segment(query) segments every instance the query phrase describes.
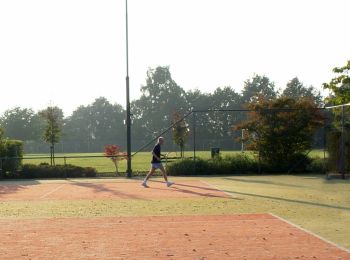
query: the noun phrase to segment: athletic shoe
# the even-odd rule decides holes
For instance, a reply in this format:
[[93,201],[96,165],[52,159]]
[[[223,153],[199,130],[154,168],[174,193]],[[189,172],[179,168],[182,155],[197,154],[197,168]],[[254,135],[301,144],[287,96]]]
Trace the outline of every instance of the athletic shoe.
[[167,182],[167,187],[169,187],[175,183],[173,182]]
[[141,185],[146,188],[148,188],[149,187],[146,182],[142,182],[142,184]]

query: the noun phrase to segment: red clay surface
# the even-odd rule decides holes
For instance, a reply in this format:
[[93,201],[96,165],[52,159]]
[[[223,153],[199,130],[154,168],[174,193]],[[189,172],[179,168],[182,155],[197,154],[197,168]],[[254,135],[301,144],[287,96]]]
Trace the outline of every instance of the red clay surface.
[[91,200],[106,199],[149,199],[172,198],[184,198],[207,197],[217,197],[228,198],[230,196],[216,189],[201,181],[192,181],[178,182],[167,188],[164,182],[156,181],[149,181],[149,188],[145,188],[141,186],[141,181],[137,182],[112,182],[108,183],[72,182],[67,181],[63,183],[36,184],[16,185],[18,184],[0,185],[0,201],[29,200],[72,200],[87,199]]
[[75,218],[4,220],[0,220],[0,238],[1,242],[0,259],[260,259],[350,259],[350,253],[324,241],[269,214],[246,214],[244,215],[209,216],[169,216],[147,217],[117,217],[84,219]]

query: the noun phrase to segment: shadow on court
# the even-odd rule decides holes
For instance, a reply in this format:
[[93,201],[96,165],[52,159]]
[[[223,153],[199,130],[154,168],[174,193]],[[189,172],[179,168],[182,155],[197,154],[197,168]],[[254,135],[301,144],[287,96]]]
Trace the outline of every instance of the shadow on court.
[[35,180],[31,180],[29,181],[0,181],[0,198],[5,195],[7,195],[13,193],[17,193],[29,188],[31,187],[28,187],[34,185],[38,185],[41,183]]

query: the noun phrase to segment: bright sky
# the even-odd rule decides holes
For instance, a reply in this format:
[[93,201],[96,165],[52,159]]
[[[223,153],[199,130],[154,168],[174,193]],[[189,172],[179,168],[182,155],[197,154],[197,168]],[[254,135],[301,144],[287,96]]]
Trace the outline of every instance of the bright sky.
[[[284,88],[287,82],[296,76],[305,84],[321,89],[321,84],[331,80],[333,67],[345,65],[350,56],[349,12],[350,0],[128,0],[129,22],[129,55],[130,99],[134,100],[140,97],[140,86],[145,84],[146,70],[158,66],[169,66],[174,80],[186,91],[197,88],[203,92],[210,93],[218,87],[231,86],[239,93],[242,89],[244,81],[256,74],[268,76],[280,88]],[[80,105],[89,105],[96,97],[104,96],[112,103],[118,103],[125,107],[126,100],[125,87],[126,68],[125,11],[125,0],[0,0],[0,116],[6,110],[17,106],[39,110],[53,104],[63,109],[67,117]]]

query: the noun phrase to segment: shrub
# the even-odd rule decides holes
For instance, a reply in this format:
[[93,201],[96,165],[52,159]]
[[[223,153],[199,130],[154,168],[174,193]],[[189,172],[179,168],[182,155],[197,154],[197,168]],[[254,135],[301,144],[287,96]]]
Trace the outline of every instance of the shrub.
[[167,167],[167,171],[169,175],[203,175],[220,174],[218,175],[240,174],[258,172],[258,163],[254,159],[242,154],[243,155],[228,156],[223,158],[219,156],[209,160],[204,160],[200,158],[196,158],[196,160],[190,159],[185,159],[175,162],[171,164]]
[[310,164],[306,167],[306,172],[317,173],[322,173],[326,170],[325,167],[325,162],[323,158],[317,157],[312,159]]
[[[233,156],[227,156],[223,158],[219,156],[209,160],[204,160],[198,157],[195,161],[192,159],[184,159],[168,165],[167,169],[168,175],[208,175],[215,174],[220,175],[243,174],[259,174],[259,164],[257,160],[245,154],[238,154]],[[320,158],[317,162],[312,160],[304,154],[298,154],[293,157],[292,164],[284,164],[282,168],[280,164],[273,164],[265,162],[261,162],[260,167],[262,173],[285,173],[294,166],[293,172],[307,172],[311,170],[321,172],[323,168],[323,162]],[[312,161],[315,163],[311,165]]]
[[[333,131],[328,133],[327,136],[327,148],[329,156],[328,161],[328,166],[331,170],[340,172],[341,168],[341,160],[340,162],[341,156],[341,131],[337,130],[333,130]],[[345,135],[345,140],[346,140],[344,149],[345,155],[345,168],[350,170],[350,132],[346,130]]]
[[1,140],[0,143],[0,157],[5,159],[1,160],[0,170],[2,170],[3,175],[10,174],[12,174],[18,170],[22,164],[22,159],[18,159],[17,157],[23,157],[23,142],[18,140]]

